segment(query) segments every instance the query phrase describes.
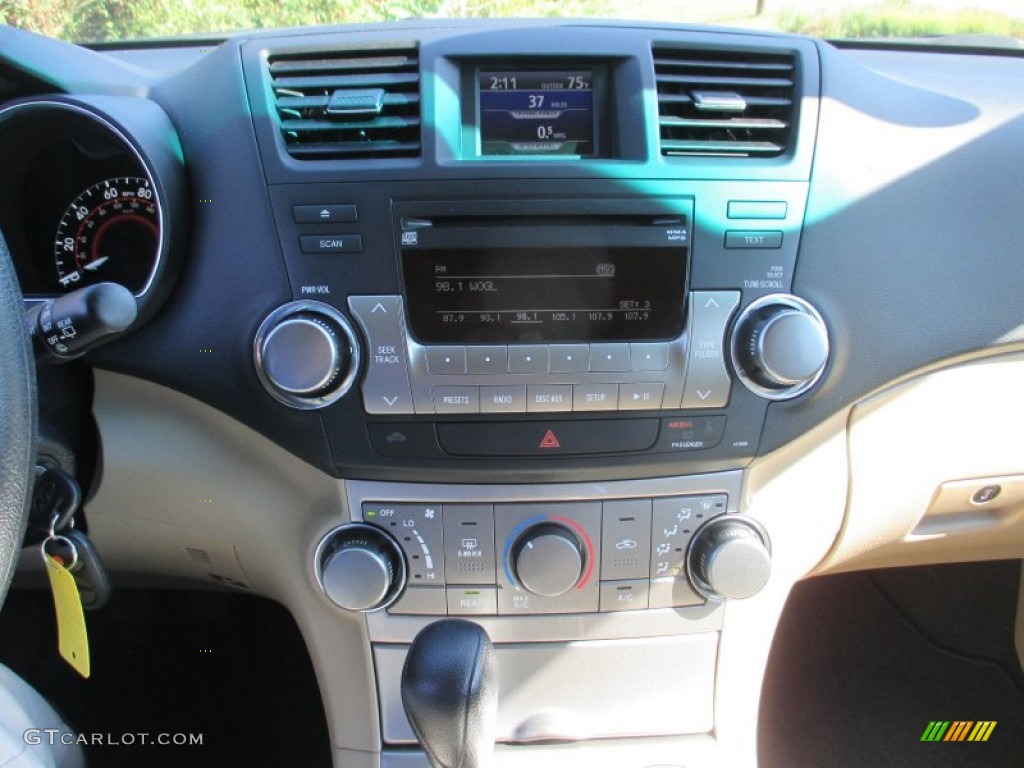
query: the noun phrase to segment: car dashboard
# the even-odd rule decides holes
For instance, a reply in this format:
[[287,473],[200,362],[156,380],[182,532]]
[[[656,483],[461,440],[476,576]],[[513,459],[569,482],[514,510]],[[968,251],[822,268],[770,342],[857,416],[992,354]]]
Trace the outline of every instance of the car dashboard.
[[436,21],[247,33],[216,41],[85,49],[6,29],[0,32],[0,219],[29,309],[99,283],[118,283],[134,295],[139,314],[128,330],[78,357],[75,324],[55,321],[45,334],[48,354],[86,372],[96,433],[87,512],[88,533],[117,578],[203,584],[271,597],[295,616],[316,670],[337,766],[426,766],[398,693],[406,651],[419,630],[442,616],[470,617],[492,637],[500,670],[497,765],[755,765],[759,691],[774,631],[789,590],[807,575],[888,566],[1024,556],[1024,465],[1015,444],[1024,424],[1020,242],[1024,242],[1024,58],[962,49],[846,48],[803,37],[700,27],[568,21]]

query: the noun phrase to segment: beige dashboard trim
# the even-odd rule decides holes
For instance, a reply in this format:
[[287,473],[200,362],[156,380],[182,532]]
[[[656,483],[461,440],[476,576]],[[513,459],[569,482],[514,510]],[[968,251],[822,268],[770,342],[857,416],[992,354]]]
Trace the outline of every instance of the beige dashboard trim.
[[[952,512],[939,488],[960,492],[968,480],[967,486],[1024,474],[1024,454],[1020,450],[1020,436],[1024,431],[1024,356],[1017,353],[935,371],[909,380],[876,395],[853,407],[849,425],[850,489],[846,520],[838,543],[818,570],[822,573],[872,568],[1022,557],[1024,553],[1024,517],[1011,508],[998,515],[983,507]],[[930,508],[937,514],[925,517]]]

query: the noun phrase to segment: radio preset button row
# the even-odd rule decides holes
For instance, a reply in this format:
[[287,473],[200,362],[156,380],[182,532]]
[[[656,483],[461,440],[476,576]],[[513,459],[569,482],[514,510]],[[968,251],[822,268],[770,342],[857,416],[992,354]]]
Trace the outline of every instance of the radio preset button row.
[[668,370],[668,343],[603,343],[599,344],[572,344],[496,346],[429,346],[424,348],[428,373],[432,375],[452,375],[481,374],[487,375],[607,372],[650,372]]

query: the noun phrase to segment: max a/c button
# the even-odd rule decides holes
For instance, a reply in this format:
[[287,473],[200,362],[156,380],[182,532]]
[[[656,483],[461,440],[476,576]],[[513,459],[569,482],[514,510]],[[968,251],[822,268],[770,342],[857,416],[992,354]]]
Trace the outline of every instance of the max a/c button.
[[353,234],[343,235],[309,235],[300,237],[300,245],[303,253],[314,254],[343,253],[353,253],[362,252],[363,248],[361,236]]

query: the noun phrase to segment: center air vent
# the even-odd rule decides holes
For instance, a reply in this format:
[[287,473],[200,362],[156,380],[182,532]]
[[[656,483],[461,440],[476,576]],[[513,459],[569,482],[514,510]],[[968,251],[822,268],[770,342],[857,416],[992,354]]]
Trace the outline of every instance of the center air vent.
[[299,54],[271,55],[268,60],[272,87],[281,130],[289,155],[304,160],[416,157],[420,156],[420,76],[416,47],[352,50]]
[[658,95],[661,154],[668,156],[710,155],[742,157],[775,157],[785,152],[790,143],[794,100],[794,57],[787,54],[766,54],[742,52],[655,48],[653,52]]

